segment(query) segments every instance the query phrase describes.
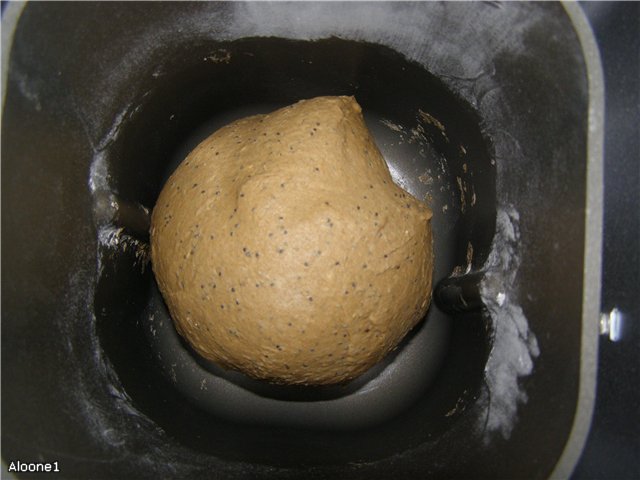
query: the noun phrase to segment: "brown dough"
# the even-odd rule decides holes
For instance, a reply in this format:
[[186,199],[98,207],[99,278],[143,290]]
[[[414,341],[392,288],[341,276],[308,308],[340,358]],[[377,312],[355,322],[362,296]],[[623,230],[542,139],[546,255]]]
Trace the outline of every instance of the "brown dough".
[[317,97],[267,114],[244,118],[218,130],[194,149],[168,180],[153,212],[151,234],[151,256],[157,281],[178,331],[202,356],[257,378],[285,384],[331,384],[349,380],[364,372],[397,346],[406,333],[424,316],[430,302],[432,282],[431,210],[393,183],[390,173],[364,122],[359,104],[351,97]]

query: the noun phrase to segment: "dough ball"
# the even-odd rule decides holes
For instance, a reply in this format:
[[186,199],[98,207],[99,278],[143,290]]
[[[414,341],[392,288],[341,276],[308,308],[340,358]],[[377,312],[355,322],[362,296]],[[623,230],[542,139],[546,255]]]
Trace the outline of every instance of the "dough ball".
[[390,173],[364,122],[359,104],[351,97],[317,97],[266,114],[248,117],[221,128],[196,147],[174,172],[162,190],[152,215],[151,252],[154,274],[178,331],[201,356],[250,376],[282,384],[329,384],[345,382],[366,371],[391,351],[427,311],[431,297],[433,256],[429,209],[393,183]]

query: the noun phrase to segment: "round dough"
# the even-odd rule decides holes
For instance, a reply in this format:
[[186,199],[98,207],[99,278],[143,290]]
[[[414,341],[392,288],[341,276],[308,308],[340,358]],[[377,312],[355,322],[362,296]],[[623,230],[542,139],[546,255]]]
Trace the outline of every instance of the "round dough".
[[333,384],[353,379],[383,358],[425,314],[431,298],[433,256],[429,209],[392,182],[389,170],[364,123],[360,107],[352,97],[317,97],[266,114],[244,118],[218,130],[195,148],[174,172],[162,190],[152,215],[151,252],[154,274],[178,331],[202,357],[257,378],[283,384]]

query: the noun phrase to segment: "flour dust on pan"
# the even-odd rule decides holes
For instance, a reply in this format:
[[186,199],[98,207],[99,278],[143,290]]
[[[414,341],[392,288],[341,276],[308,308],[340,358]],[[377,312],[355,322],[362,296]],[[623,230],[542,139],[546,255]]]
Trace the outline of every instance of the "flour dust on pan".
[[[540,355],[539,345],[517,298],[516,280],[520,263],[519,242],[519,214],[513,206],[501,206],[496,213],[496,226],[490,252],[483,264],[474,267],[473,243],[468,242],[466,265],[454,268],[454,275],[465,275],[480,271],[479,295],[484,317],[490,334],[490,350],[484,372],[484,386],[477,401],[478,426],[486,443],[495,431],[507,440],[516,424],[519,404],[527,402],[527,395],[520,381],[533,372],[535,359]],[[475,192],[473,150],[469,151],[461,142],[458,146],[460,165],[450,165],[451,160],[434,149],[434,139],[450,144],[445,124],[429,113],[418,108],[415,118],[417,122],[414,126],[407,126],[385,119],[380,122],[394,136],[382,145],[387,157],[396,158],[401,147],[408,144],[420,145],[419,155],[433,158],[429,165],[435,166],[419,175],[416,168],[408,176],[406,170],[398,170],[393,163],[389,165],[395,182],[413,192],[418,191],[430,205],[442,206],[434,216],[434,221],[451,214],[469,214],[480,200]],[[446,416],[450,416],[467,408],[468,401],[462,398]],[[450,227],[440,222],[440,233]]]
[[[100,296],[100,282],[114,274],[114,265],[127,266],[136,278],[144,273],[147,262],[147,244],[113,221],[116,217],[111,215],[105,216],[104,200],[106,192],[114,199],[107,157],[107,146],[102,150],[95,149],[87,185],[94,196],[94,210],[96,225],[96,253],[84,252],[84,247],[80,247],[76,266],[70,269],[75,272],[69,283],[69,293],[62,303],[65,309],[54,316],[68,340],[66,357],[70,363],[65,382],[73,386],[72,400],[68,408],[75,412],[74,421],[85,426],[90,435],[86,439],[87,445],[97,445],[99,449],[86,453],[79,451],[69,453],[62,447],[58,450],[35,446],[44,454],[60,460],[60,468],[78,468],[77,465],[103,465],[106,471],[114,465],[126,462],[128,473],[141,478],[151,471],[162,476],[171,477],[177,474],[190,476],[205,467],[214,468],[219,472],[229,471],[229,467],[215,458],[195,454],[170,438],[151,418],[140,410],[124,387],[117,371],[103,348],[99,332],[99,318],[105,314]],[[81,257],[96,257],[97,282],[94,274],[81,265]],[[106,211],[111,214],[116,205],[111,204]],[[241,465],[247,471],[251,471],[250,465]],[[74,326],[69,319],[79,319]]]
[[[284,66],[295,72],[296,86],[306,92],[353,94],[361,101],[366,120],[397,184],[434,209],[435,281],[450,274],[454,266],[467,259],[467,244],[473,244],[473,266],[476,271],[488,260],[495,220],[495,165],[488,151],[478,115],[421,66],[406,61],[422,55],[418,52],[403,56],[377,46],[336,39],[308,42],[267,38],[254,42],[248,39],[217,44],[223,62],[200,56],[197,71],[201,62],[218,75],[166,79],[168,75],[153,75],[153,89],[115,116],[113,125],[104,127],[105,136],[92,142],[94,157],[89,184],[94,200],[98,241],[99,276],[95,305],[100,341],[130,399],[163,428],[174,428],[171,422],[157,415],[130,366],[141,360],[131,350],[140,349],[131,338],[136,337],[153,359],[157,374],[162,372],[174,396],[177,392],[201,411],[237,423],[340,430],[373,425],[401,413],[426,395],[447,356],[453,318],[432,307],[428,319],[384,362],[342,391],[283,391],[244,383],[243,379],[203,363],[180,340],[157,292],[146,261],[147,237],[144,232],[154,193],[137,197],[131,186],[146,167],[167,168],[183,159],[166,158],[190,142],[188,135],[207,123],[205,110],[219,116],[210,120],[220,128],[222,118],[257,113],[268,103],[282,103],[292,92],[278,92],[279,98],[256,98],[246,105],[227,104],[218,112],[214,103],[203,109],[195,123],[170,94],[177,80],[185,85],[207,79],[207,86],[224,77],[225,69],[233,69],[234,74],[272,60],[269,49],[298,53],[288,57],[308,60]],[[317,69],[329,52],[346,49],[360,61],[394,66],[369,77],[344,64],[344,76],[331,77],[334,91],[316,92],[317,86],[304,83],[310,69]],[[146,126],[158,122],[168,139],[175,135],[175,143],[164,144],[162,138],[152,144],[154,151],[141,150],[139,132],[156,141]],[[392,103],[380,94],[381,85],[397,85],[401,95]],[[495,399],[500,396],[489,365],[485,376]],[[454,400],[468,390],[464,379],[449,393]],[[483,360],[475,360],[479,370],[473,380],[480,383]],[[172,71],[170,61],[165,59],[167,72]],[[122,306],[123,298],[129,299],[132,305]],[[129,346],[117,344],[125,336]],[[123,316],[118,305],[129,310]],[[495,336],[501,338],[501,330],[495,328]],[[140,158],[142,163],[138,167],[133,160]],[[495,338],[494,352],[500,351]]]
[[[122,299],[117,292],[130,297],[132,289],[140,291],[140,298],[150,299],[144,317],[146,341],[155,353],[157,364],[177,389],[206,411],[237,421],[317,428],[345,429],[362,427],[400,412],[416,401],[437,373],[447,351],[452,319],[433,308],[429,320],[412,333],[395,352],[365,375],[348,386],[322,390],[286,391],[257,384],[203,362],[180,341],[161,299],[154,293],[146,295],[143,276],[151,273],[145,267],[148,259],[145,227],[148,223],[148,210],[137,203],[120,199],[113,182],[116,172],[111,164],[118,156],[111,151],[120,147],[120,136],[145,110],[136,106],[115,117],[115,124],[97,144],[88,185],[93,194],[98,235],[98,285],[95,304],[96,313],[100,316],[105,308],[110,311]],[[455,175],[463,175],[462,158],[470,144],[476,145],[476,181],[483,165],[489,164],[479,132],[462,142],[457,138],[471,130],[465,126],[476,121],[464,111],[464,126],[454,128],[448,120],[438,117],[422,104],[397,117],[385,115],[375,110],[365,110],[365,119],[369,125],[397,183],[417,198],[430,200],[444,212],[451,206],[448,214],[434,219],[436,234],[436,280],[449,273],[453,254],[450,247],[459,231],[457,223],[463,212],[460,198],[453,187]],[[111,325],[109,333],[102,332],[102,340],[107,344],[117,341],[107,339],[119,335]],[[491,190],[486,188],[485,204],[490,204]],[[400,126],[409,122],[416,125],[406,131]],[[425,165],[434,177],[425,179]],[[122,366],[116,366],[117,372],[126,373]],[[289,415],[282,414],[286,404]],[[215,390],[225,395],[211,395]],[[114,315],[106,311],[104,318]],[[402,392],[390,396],[389,391]]]
[[530,329],[522,308],[517,303],[517,292],[514,286],[520,262],[518,250],[519,234],[519,213],[512,207],[505,207],[498,211],[495,236],[492,249],[484,268],[485,274],[480,286],[480,293],[493,334],[492,347],[485,369],[485,387],[479,400],[484,412],[479,419],[479,425],[485,433],[485,442],[489,441],[492,432],[499,432],[505,439],[509,438],[517,420],[518,403],[527,402],[527,395],[520,383],[521,378],[532,374],[535,359],[541,354],[535,334]]

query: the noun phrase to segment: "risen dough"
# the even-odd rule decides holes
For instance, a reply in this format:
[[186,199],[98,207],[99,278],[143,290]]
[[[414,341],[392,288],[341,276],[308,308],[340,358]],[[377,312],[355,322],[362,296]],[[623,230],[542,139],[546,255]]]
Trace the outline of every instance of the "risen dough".
[[166,182],[152,214],[151,255],[157,281],[178,331],[201,356],[256,378],[287,384],[332,384],[355,378],[384,357],[424,315],[430,302],[432,282],[432,240],[429,209],[393,183],[387,166],[364,123],[360,107],[352,97],[321,97],[299,102],[266,115],[247,117],[220,129],[195,148]]

